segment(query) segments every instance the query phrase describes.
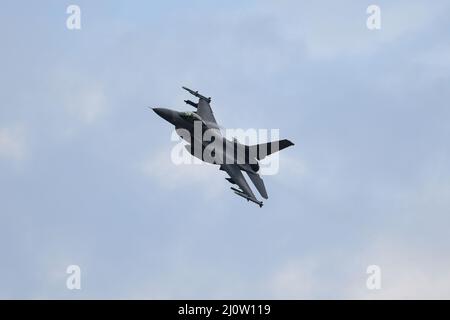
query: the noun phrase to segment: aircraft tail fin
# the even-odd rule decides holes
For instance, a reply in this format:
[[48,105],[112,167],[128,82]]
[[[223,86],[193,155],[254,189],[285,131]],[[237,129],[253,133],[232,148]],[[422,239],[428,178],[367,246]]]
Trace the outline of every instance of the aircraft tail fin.
[[283,139],[283,140],[276,141],[248,146],[249,150],[249,154],[256,157],[256,159],[260,160],[266,157],[267,156],[282,150],[295,144],[291,142],[291,141],[287,139]]

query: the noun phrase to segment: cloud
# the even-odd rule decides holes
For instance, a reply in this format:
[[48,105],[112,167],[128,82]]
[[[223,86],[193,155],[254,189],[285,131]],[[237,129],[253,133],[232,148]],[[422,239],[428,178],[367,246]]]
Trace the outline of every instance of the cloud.
[[[381,1],[382,30],[369,32],[366,27],[366,4],[355,2],[270,2],[241,4],[200,3],[154,6],[142,1],[131,10],[105,10],[111,3],[104,2],[86,3],[86,10],[98,18],[90,20],[89,32],[69,33],[55,18],[59,9],[40,5],[28,12],[47,17],[31,28],[29,23],[7,30],[8,49],[0,54],[7,63],[0,77],[4,88],[0,118],[7,121],[0,130],[0,159],[26,159],[33,138],[33,166],[21,180],[2,172],[9,181],[3,184],[1,220],[6,265],[2,270],[2,292],[13,292],[18,297],[67,297],[64,268],[68,263],[80,263],[83,269],[83,297],[131,297],[233,298],[311,298],[448,297],[450,263],[446,257],[448,249],[449,201],[448,149],[445,139],[448,135],[445,81],[434,81],[434,75],[448,77],[448,31],[445,12],[437,2]],[[143,117],[143,105],[180,106],[187,95],[176,88],[185,84],[213,96],[215,115],[221,124],[282,128],[297,145],[280,153],[280,173],[265,179],[270,198],[262,209],[235,198],[217,165],[172,164],[170,139],[162,150],[156,146],[147,155],[142,137],[157,137],[167,125]],[[366,266],[377,263],[382,269],[382,291],[366,290]],[[79,139],[64,139],[65,129],[70,133],[82,129]],[[24,121],[28,127],[10,126],[9,119]],[[429,171],[421,171],[425,161],[430,161]],[[442,162],[436,163],[436,153],[442,152]],[[207,204],[208,196],[221,201]],[[92,248],[92,257],[80,253]],[[21,9],[14,4],[8,12]]]
[[106,97],[101,87],[97,86],[91,87],[83,87],[69,94],[66,105],[67,111],[71,114],[77,117],[86,124],[91,124],[99,118],[101,114],[105,111],[106,103]]
[[290,261],[280,267],[275,273],[270,281],[270,285],[271,294],[276,299],[298,299],[311,297],[311,295],[316,289],[321,284],[316,281],[318,280],[315,274],[316,265],[316,261],[311,260],[303,261]]
[[362,279],[352,284],[349,289],[348,294],[348,298],[364,299],[450,299],[450,260],[447,256],[439,254],[437,255],[424,248],[415,248],[409,245],[399,243],[398,239],[387,237],[383,239],[375,241],[370,249],[358,259],[364,261],[368,264],[377,264],[381,269],[381,290],[369,290],[362,285]]
[[15,125],[13,126],[0,128],[0,158],[3,158],[18,161],[25,159],[26,153],[25,130],[22,125]]
[[[308,174],[308,168],[304,159],[303,159],[298,156],[293,155],[293,151],[288,155],[289,151],[283,150],[279,152],[279,172],[276,176],[281,180],[288,179],[297,181],[304,177]],[[260,165],[262,166],[268,161],[270,157],[268,157],[260,161]]]
[[[139,165],[140,171],[145,175],[163,187],[171,190],[182,189],[195,186],[196,189],[201,189],[201,192],[211,197],[217,197],[223,192],[220,186],[211,188],[211,183],[215,180],[220,181],[219,167],[218,166],[201,162],[188,153],[183,146],[177,143],[176,149],[169,147],[157,151]],[[172,153],[177,154],[182,157],[176,160],[184,162],[176,165],[172,160]]]
[[[382,239],[377,239],[365,247],[365,251],[349,251],[339,256],[330,251],[321,251],[307,255],[303,257],[293,258],[280,264],[270,277],[268,289],[269,297],[277,299],[309,299],[313,298],[330,299],[334,298],[347,299],[450,299],[450,260],[447,256],[431,252],[426,248],[415,247],[405,243],[397,237],[386,236]],[[365,284],[369,276],[366,272],[368,265],[376,265],[380,267],[381,273],[381,290],[369,290]]]
[[425,2],[412,2],[408,1],[384,2],[379,3],[381,11],[381,30],[371,31],[366,26],[366,21],[369,16],[366,12],[367,5],[362,4],[351,1],[338,2],[320,1],[313,4],[297,3],[290,6],[279,6],[273,8],[271,15],[276,17],[280,28],[280,36],[293,45],[303,43],[310,59],[333,59],[338,57],[353,56],[371,54],[388,44],[399,40],[404,36],[415,33],[426,28],[441,11],[442,4],[430,5]]
[[450,77],[450,46],[446,44],[440,44],[430,48],[426,48],[423,53],[419,53],[411,58],[412,62],[416,64],[421,67],[426,73],[429,76],[419,84],[422,86],[425,85],[429,85],[432,83],[430,79],[435,81],[441,79],[445,81]]
[[92,74],[86,73],[68,68],[61,67],[55,69],[50,79],[53,98],[56,103],[55,107],[64,109],[69,116],[85,125],[92,125],[106,113],[108,104],[107,94],[101,81],[96,79]]

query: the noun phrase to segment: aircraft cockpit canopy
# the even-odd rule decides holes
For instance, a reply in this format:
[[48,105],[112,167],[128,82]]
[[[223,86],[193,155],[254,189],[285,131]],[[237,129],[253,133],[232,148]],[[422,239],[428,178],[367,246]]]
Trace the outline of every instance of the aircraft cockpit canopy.
[[202,121],[201,117],[197,114],[193,112],[182,112],[181,115],[181,117],[187,120],[192,121]]

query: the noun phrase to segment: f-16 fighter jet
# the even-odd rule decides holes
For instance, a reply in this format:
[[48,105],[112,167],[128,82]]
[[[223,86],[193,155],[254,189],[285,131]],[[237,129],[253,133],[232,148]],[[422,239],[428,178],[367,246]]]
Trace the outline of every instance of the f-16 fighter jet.
[[185,103],[195,108],[195,112],[180,112],[164,108],[152,108],[158,115],[175,126],[176,131],[183,139],[190,144],[185,147],[192,155],[206,162],[219,165],[220,170],[225,171],[229,176],[227,179],[230,183],[238,187],[230,187],[235,193],[248,201],[252,201],[262,207],[263,202],[257,199],[252,191],[243,175],[242,170],[246,173],[264,199],[268,199],[268,197],[263,180],[258,173],[260,167],[258,161],[271,154],[293,145],[295,145],[287,139],[265,143],[252,145],[245,145],[240,143],[235,139],[231,141],[225,138],[222,134],[210,106],[211,98],[202,95],[196,91],[183,87],[187,91],[198,99],[197,103],[190,100],[185,100]]

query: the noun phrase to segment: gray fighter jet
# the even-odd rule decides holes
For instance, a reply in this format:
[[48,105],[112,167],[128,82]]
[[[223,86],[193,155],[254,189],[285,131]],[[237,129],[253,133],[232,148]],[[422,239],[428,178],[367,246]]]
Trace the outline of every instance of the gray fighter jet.
[[293,145],[295,145],[287,139],[265,143],[252,145],[245,145],[240,143],[234,138],[232,142],[223,136],[217,123],[210,105],[211,101],[211,97],[206,97],[197,92],[183,86],[183,88],[198,99],[197,103],[190,100],[185,100],[185,103],[195,108],[195,112],[180,112],[164,108],[152,108],[158,115],[175,126],[176,131],[183,139],[189,143],[186,148],[192,155],[206,162],[219,165],[220,170],[225,171],[229,176],[227,179],[230,183],[238,186],[238,188],[231,187],[235,194],[255,203],[262,207],[263,203],[256,198],[243,175],[242,170],[246,173],[264,199],[269,199],[262,179],[258,173],[260,167],[258,161],[271,154]]

